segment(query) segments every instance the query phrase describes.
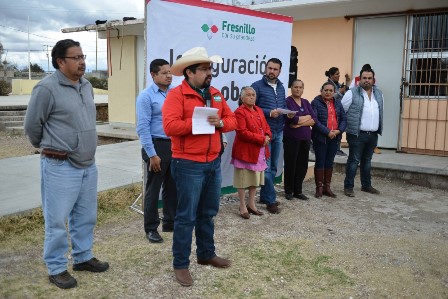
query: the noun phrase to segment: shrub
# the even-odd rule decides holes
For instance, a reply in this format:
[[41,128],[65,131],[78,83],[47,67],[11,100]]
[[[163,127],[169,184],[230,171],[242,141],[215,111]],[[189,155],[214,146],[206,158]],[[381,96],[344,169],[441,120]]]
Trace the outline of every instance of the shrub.
[[106,90],[108,90],[108,80],[106,79],[101,79],[94,77],[86,77],[86,78],[92,85],[95,88]]
[[4,80],[0,80],[0,96],[6,96],[10,94],[12,90],[11,84]]

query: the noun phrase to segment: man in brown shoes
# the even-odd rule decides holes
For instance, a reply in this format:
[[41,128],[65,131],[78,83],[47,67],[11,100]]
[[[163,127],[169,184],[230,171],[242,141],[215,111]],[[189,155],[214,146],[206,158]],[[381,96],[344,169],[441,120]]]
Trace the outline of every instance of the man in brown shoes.
[[181,285],[185,287],[188,287],[193,285],[193,281],[192,277],[188,268],[186,269],[178,269],[174,268],[174,271],[176,279],[179,283]]
[[[218,268],[226,268],[230,267],[231,263],[230,260],[216,256],[208,260],[202,260],[198,258],[197,262],[201,265],[209,265]],[[177,281],[183,286],[187,287],[193,285],[193,280],[190,273],[188,269],[174,269],[175,276]]]
[[[230,261],[216,256],[214,240],[214,218],[219,210],[221,182],[220,154],[221,146],[221,133],[234,130],[237,125],[236,119],[220,91],[210,85],[212,78],[212,63],[222,63],[222,58],[215,55],[209,57],[204,47],[196,47],[185,52],[171,67],[171,73],[176,76],[184,75],[185,79],[178,87],[172,89],[167,96],[162,109],[162,114],[164,131],[172,140],[172,153],[171,172],[176,184],[178,202],[174,226],[172,251],[174,259],[173,266],[176,279],[182,286],[191,286],[193,282],[189,269],[193,229],[195,233],[197,248],[196,253],[199,264],[213,266],[219,268],[225,268],[230,266]],[[208,116],[207,120],[210,125],[214,127],[212,134],[193,134],[192,115],[196,108],[215,108],[213,115]]]

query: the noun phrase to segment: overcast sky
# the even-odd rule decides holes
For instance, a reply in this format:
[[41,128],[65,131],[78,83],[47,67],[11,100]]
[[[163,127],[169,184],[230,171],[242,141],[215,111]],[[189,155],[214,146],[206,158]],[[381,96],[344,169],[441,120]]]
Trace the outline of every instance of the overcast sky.
[[[88,71],[95,70],[95,32],[61,33],[61,28],[77,27],[95,23],[96,20],[120,20],[124,17],[144,18],[144,12],[145,0],[79,0],[75,1],[59,0],[0,0],[0,42],[5,50],[1,59],[11,63],[15,63],[19,68],[26,67],[28,60],[28,16],[29,23],[31,63],[37,63],[47,72],[48,62],[46,51],[48,46],[50,57],[50,71],[54,70],[51,64],[51,48],[58,40],[69,38],[80,42],[84,52],[87,56],[87,67]],[[106,58],[107,54],[105,40],[98,40],[98,71],[107,69]]]

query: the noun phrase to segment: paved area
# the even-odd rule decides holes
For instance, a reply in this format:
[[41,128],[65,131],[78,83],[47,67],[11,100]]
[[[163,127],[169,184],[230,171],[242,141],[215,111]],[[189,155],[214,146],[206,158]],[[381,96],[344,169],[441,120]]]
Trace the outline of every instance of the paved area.
[[[27,106],[29,102],[30,98],[30,95],[11,95],[7,96],[0,96],[0,107],[7,106],[7,107],[12,106]],[[94,100],[96,104],[104,103],[108,103],[108,95],[105,95],[95,94]]]
[[[39,155],[28,156],[5,159],[0,159],[0,212],[0,216],[19,213],[41,206],[40,191]],[[115,188],[142,181],[142,167],[140,155],[140,142],[132,141],[102,146],[98,147],[96,158],[99,174],[98,190],[102,191]],[[405,173],[419,173],[426,177],[430,175],[438,175],[445,184],[448,191],[448,158],[423,155],[405,154],[383,149],[381,154],[375,154],[372,163],[373,167],[385,170],[390,173],[394,170],[401,171]],[[136,137],[134,127],[123,127],[107,124],[102,124],[97,127],[99,135],[116,134],[121,133],[122,138],[131,139]],[[341,165],[345,165],[346,157],[337,157],[335,163]],[[348,154],[348,148],[343,150]]]
[[[41,206],[40,185],[40,155],[32,155],[30,156],[19,157],[0,160],[0,203],[0,216],[19,213]],[[97,149],[96,162],[99,174],[98,191],[102,191],[119,187],[142,181],[142,167],[139,141],[132,141],[128,142],[99,146]]]
[[[127,126],[106,123],[97,125],[98,136],[128,139],[133,141],[101,146],[97,149],[96,159],[99,172],[98,190],[102,191],[115,188],[142,181],[142,166],[140,152],[140,145],[134,126]],[[41,206],[40,191],[40,174],[39,155],[34,155],[0,160],[0,216],[19,213]],[[399,173],[397,177],[409,180],[410,174],[416,175],[412,181],[417,184],[440,188],[448,190],[448,157],[443,157],[398,153],[394,150],[383,150],[381,154],[375,154],[372,161],[372,167],[379,171],[375,174],[389,178],[392,173]],[[0,106],[11,105],[26,105],[29,100],[29,95],[17,96],[0,97]],[[342,171],[347,157],[335,157],[336,168]],[[107,102],[107,97],[98,95],[95,100]],[[348,148],[342,149],[348,154]],[[310,159],[314,159],[314,155],[310,155]],[[422,180],[427,182],[422,184]]]

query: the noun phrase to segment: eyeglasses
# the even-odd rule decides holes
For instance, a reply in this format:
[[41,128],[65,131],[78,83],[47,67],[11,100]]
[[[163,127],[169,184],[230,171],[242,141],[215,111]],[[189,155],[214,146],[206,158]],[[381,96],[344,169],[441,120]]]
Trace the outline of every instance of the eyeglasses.
[[87,55],[76,55],[78,56],[66,57],[60,57],[63,58],[69,58],[74,60],[78,62],[81,60],[84,60],[85,62],[86,56]]

